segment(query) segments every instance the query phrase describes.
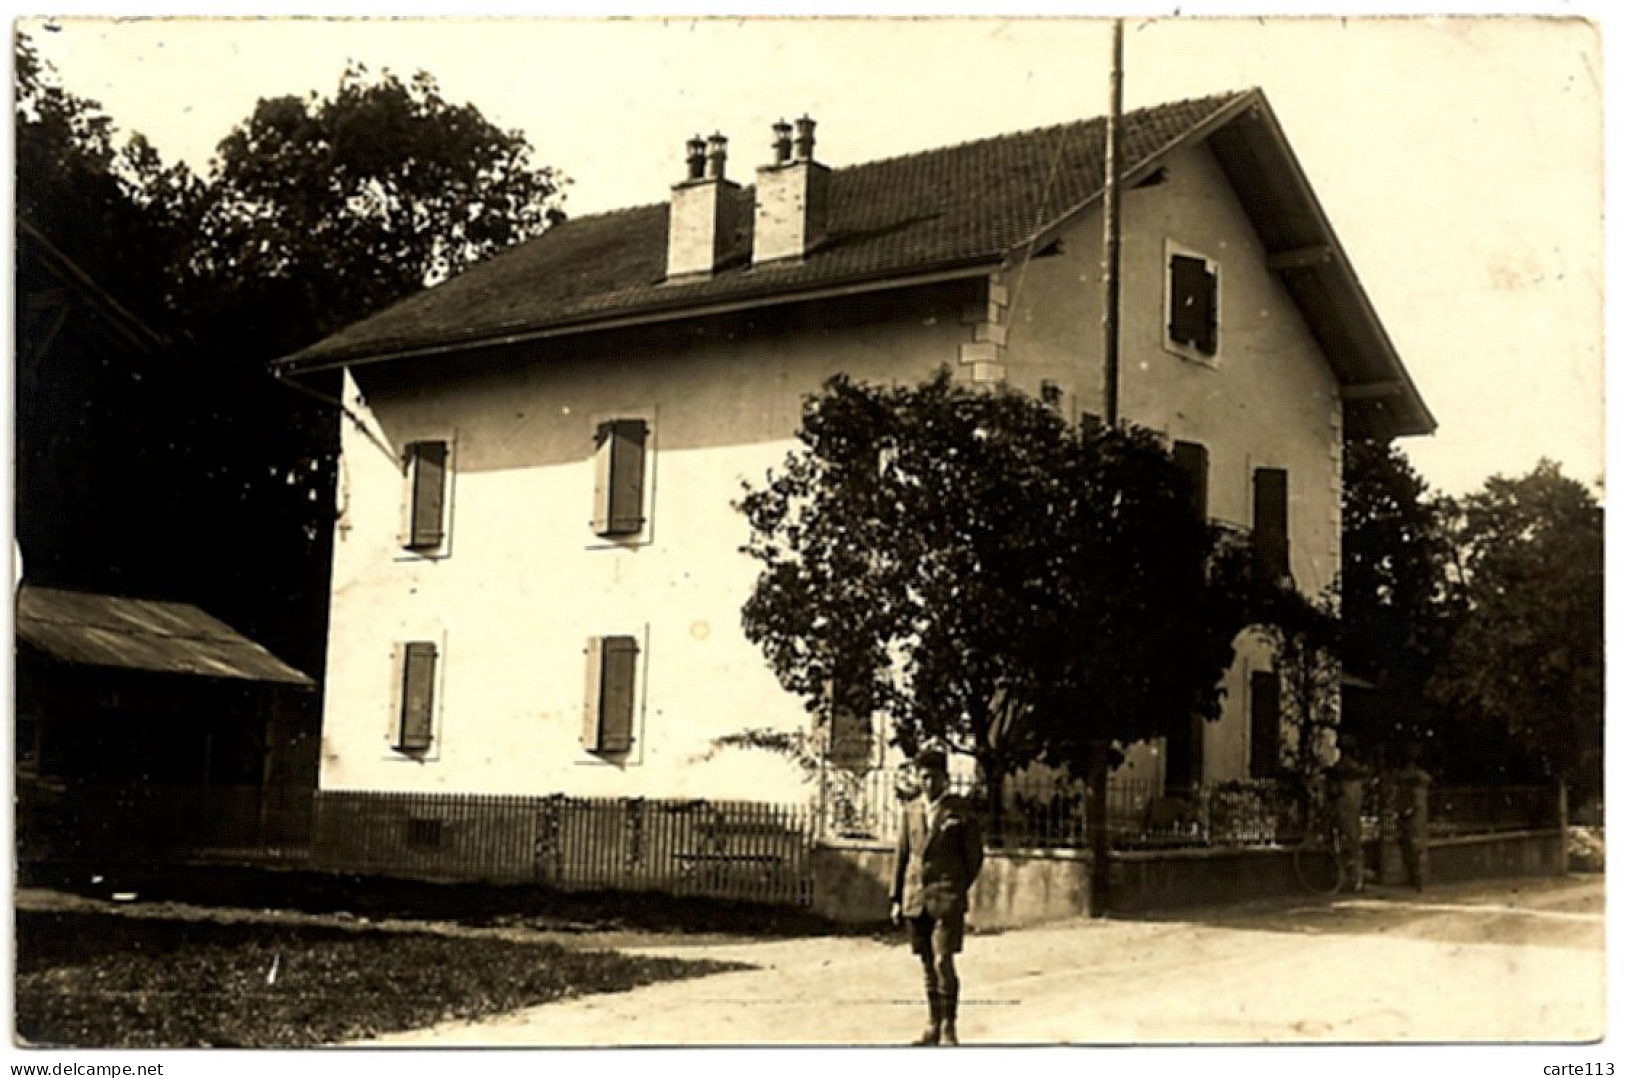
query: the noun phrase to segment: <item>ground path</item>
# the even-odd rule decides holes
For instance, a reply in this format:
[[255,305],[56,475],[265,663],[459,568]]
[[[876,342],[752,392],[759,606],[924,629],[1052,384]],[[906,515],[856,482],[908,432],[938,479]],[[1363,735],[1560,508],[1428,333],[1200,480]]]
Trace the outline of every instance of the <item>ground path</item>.
[[[1445,887],[1420,895],[1395,890],[1334,901],[1199,914],[1159,921],[1077,921],[969,939],[960,966],[967,990],[959,1026],[966,1044],[1590,1040],[1603,1033],[1603,882],[1594,876]],[[561,1002],[483,1020],[391,1035],[369,1043],[405,1046],[727,1045],[883,1045],[907,1042],[923,1024],[916,965],[903,948],[867,938],[826,938],[751,942],[673,938],[676,942],[620,941],[619,950],[748,962],[753,969]]]

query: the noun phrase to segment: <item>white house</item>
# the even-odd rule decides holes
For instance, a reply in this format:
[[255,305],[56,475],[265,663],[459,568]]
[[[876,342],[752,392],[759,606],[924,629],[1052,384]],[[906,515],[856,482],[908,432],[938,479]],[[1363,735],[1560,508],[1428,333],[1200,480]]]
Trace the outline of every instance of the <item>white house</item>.
[[[795,768],[771,755],[708,751],[716,737],[751,727],[797,728],[807,718],[741,633],[739,612],[757,567],[739,552],[747,531],[731,502],[791,450],[803,399],[836,371],[864,380],[919,381],[946,364],[970,382],[1004,382],[1050,399],[1076,420],[1103,412],[1100,318],[1103,121],[1097,118],[832,170],[817,162],[812,121],[775,129],[775,153],[746,188],[729,179],[726,139],[694,140],[669,202],[572,220],[277,363],[282,378],[342,369],[345,407],[320,779],[322,790],[780,800],[804,797]],[[1308,595],[1330,583],[1339,565],[1340,452],[1345,436],[1425,434],[1435,426],[1258,89],[1133,111],[1124,118],[1121,414],[1167,435],[1184,464],[1206,476],[1207,513],[1255,532]],[[1229,673],[1223,719],[1130,755],[1134,773],[1171,786],[1246,776],[1276,752],[1280,731],[1267,655],[1247,645]]]

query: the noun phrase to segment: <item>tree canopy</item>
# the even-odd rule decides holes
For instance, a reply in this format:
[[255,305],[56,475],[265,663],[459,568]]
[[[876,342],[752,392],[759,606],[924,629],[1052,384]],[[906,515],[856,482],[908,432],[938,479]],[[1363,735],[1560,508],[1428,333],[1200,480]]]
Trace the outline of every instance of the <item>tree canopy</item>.
[[551,168],[531,164],[531,147],[520,133],[495,127],[472,105],[447,102],[427,72],[404,80],[387,71],[374,76],[352,62],[332,96],[284,96],[265,99],[220,143],[197,208],[197,243],[187,252],[182,274],[208,286],[196,302],[212,331],[270,341],[269,352],[288,352],[544,229],[555,214],[564,177]]
[[1589,490],[1544,459],[1532,472],[1519,478],[1491,477],[1482,490],[1460,500],[1450,522],[1459,560],[1459,584],[1467,607],[1432,687],[1434,697],[1482,730],[1505,731],[1541,772],[1574,777],[1581,797],[1600,792],[1603,702],[1603,510]]
[[1443,657],[1462,605],[1449,577],[1455,551],[1447,527],[1447,503],[1434,495],[1398,446],[1386,441],[1354,440],[1345,444],[1342,501],[1343,541],[1340,585],[1341,659],[1346,671],[1372,685],[1369,694],[1352,698],[1344,716],[1365,749],[1393,761],[1402,760],[1407,747],[1437,740],[1444,717],[1426,703],[1425,689]]
[[753,531],[747,551],[763,568],[743,615],[746,635],[761,647],[781,683],[825,723],[838,708],[888,714],[897,741],[910,752],[924,739],[940,739],[997,775],[1036,758],[1086,771],[1098,746],[1161,736],[1189,723],[1192,714],[1215,718],[1236,635],[1249,621],[1247,548],[1197,516],[1188,482],[1155,435],[1139,430],[1083,431],[1064,422],[1047,406],[1010,390],[988,392],[954,384],[946,371],[921,385],[884,388],[835,377],[805,406],[798,451],[739,503]]
[[[153,354],[119,356],[117,378],[46,363],[54,389],[18,395],[19,467],[33,468],[18,525],[32,569],[46,567],[57,584],[125,587],[200,603],[314,674],[321,669],[337,459],[337,413],[331,406],[274,383],[267,363],[542,229],[557,215],[563,175],[534,163],[527,139],[490,123],[474,106],[449,103],[426,73],[407,79],[350,65],[333,94],[266,98],[223,139],[204,176],[168,162],[138,134],[124,138],[98,104],[66,90],[26,36],[18,36],[16,58],[17,212],[109,294],[165,338]],[[140,418],[105,434],[113,456],[151,464],[133,471],[92,460],[54,461],[45,448],[68,418],[49,398],[88,397],[86,409]],[[100,557],[55,566],[56,554],[85,548],[68,538],[127,534],[137,519],[144,541],[99,545]]]

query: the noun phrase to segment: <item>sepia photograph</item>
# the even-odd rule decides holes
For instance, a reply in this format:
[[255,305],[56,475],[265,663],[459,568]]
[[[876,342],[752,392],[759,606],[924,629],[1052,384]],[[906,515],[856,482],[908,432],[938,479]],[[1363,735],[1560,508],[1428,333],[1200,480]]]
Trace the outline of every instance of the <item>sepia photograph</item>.
[[[1604,499],[1604,23],[1574,16],[1204,17],[1106,12],[1062,16],[17,17],[13,27],[13,830],[10,1061],[139,1064],[125,1075],[186,1074],[199,1049],[412,1049],[384,1057],[319,1053],[312,1066],[413,1064],[440,1049],[1326,1046],[1274,1067],[1383,1066],[1372,1046],[1498,1046],[1523,1074],[1605,1064]],[[544,1062],[528,1053],[480,1056],[502,1071]]]

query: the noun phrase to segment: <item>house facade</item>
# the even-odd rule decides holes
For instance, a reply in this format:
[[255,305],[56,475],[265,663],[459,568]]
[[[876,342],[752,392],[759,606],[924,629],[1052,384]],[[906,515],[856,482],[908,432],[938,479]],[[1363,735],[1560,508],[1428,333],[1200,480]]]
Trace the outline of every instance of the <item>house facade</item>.
[[[919,382],[946,365],[967,383],[1012,385],[1087,423],[1103,414],[1100,192],[1102,120],[1027,132],[835,170],[817,163],[813,124],[781,125],[751,188],[728,179],[725,139],[693,140],[670,203],[574,220],[278,363],[281,378],[343,370],[343,438],[320,772],[321,790],[788,802],[808,796],[801,771],[782,757],[714,744],[746,729],[802,730],[809,712],[781,689],[739,623],[757,566],[740,552],[748,531],[733,502],[792,450],[804,399],[838,371],[860,381]],[[1339,565],[1341,445],[1349,433],[1384,437],[1429,432],[1433,424],[1258,90],[1136,111],[1123,119],[1121,416],[1165,435],[1181,464],[1203,479],[1208,516],[1250,530],[1306,595],[1330,585]],[[1267,651],[1244,640],[1227,680],[1223,718],[1163,743],[1132,747],[1125,771],[1160,790],[1257,774],[1280,752],[1281,722]],[[895,763],[878,729],[870,764]]]

